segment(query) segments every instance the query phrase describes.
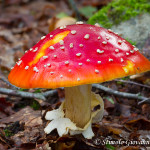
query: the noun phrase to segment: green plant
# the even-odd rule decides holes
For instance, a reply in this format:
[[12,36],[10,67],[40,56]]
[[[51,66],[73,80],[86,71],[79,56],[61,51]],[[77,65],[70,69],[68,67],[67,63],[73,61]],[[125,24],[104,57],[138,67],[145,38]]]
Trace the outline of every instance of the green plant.
[[56,16],[57,18],[61,18],[69,16],[65,13],[63,12],[60,13],[59,12]]
[[89,6],[83,6],[85,7],[81,7],[79,10],[81,14],[87,18],[89,18],[93,15],[94,11],[95,13],[97,9],[95,8],[97,7]]
[[106,148],[109,150],[114,150],[117,149],[113,146],[109,144],[106,144]]

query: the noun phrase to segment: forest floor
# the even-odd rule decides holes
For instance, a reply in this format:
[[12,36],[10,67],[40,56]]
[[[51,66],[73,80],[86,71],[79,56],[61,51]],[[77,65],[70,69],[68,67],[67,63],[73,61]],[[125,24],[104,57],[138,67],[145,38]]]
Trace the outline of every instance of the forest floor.
[[[4,150],[8,149],[12,150],[21,149],[27,149],[46,150],[55,149],[60,150],[64,149],[69,150],[73,149],[76,150],[93,150],[104,149],[115,150],[113,149],[127,150],[150,149],[150,100],[140,103],[141,101],[134,98],[119,97],[116,95],[110,94],[99,89],[93,88],[93,91],[101,95],[104,100],[105,108],[104,116],[101,122],[93,124],[92,126],[95,136],[90,140],[85,139],[82,135],[59,137],[56,131],[54,131],[47,136],[44,132],[44,127],[46,126],[47,122],[44,117],[46,111],[58,108],[64,98],[64,91],[60,89],[56,92],[48,96],[46,101],[35,98],[30,98],[10,96],[10,94],[3,94],[0,91],[0,150]],[[14,90],[7,82],[7,77],[11,69],[19,58],[23,56],[24,52],[37,43],[41,37],[45,35],[54,29],[59,18],[67,14],[73,18],[75,18],[76,13],[66,0],[51,1],[41,0],[36,1],[22,0],[5,0],[0,3],[0,88],[5,88]],[[150,72],[137,76],[135,76],[134,79],[129,77],[108,82],[101,84],[116,91],[137,94],[149,98],[150,96]],[[100,9],[103,5],[107,5],[111,0],[100,1],[96,0],[93,1],[79,0],[75,2],[79,8],[89,5],[93,6],[96,9]],[[143,48],[146,52],[146,54],[150,56],[150,39],[147,39],[145,46]],[[34,93],[47,91],[47,89],[32,89],[28,90],[18,89],[19,91],[34,92]],[[81,19],[86,22],[88,18],[88,16],[81,13]],[[92,8],[87,8],[91,10]]]

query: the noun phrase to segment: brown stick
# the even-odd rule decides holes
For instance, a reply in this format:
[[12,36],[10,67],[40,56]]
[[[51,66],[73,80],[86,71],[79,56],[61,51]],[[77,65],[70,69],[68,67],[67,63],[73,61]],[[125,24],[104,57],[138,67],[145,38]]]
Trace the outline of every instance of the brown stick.
[[[1,94],[10,95],[28,98],[35,98],[39,99],[46,100],[46,97],[56,94],[58,92],[55,90],[48,91],[41,93],[34,93],[34,94],[30,92],[27,92],[19,91],[19,93],[16,91],[18,91],[17,89],[13,90],[12,89],[0,88],[0,92]],[[150,103],[150,98],[144,97],[145,96],[141,96],[138,94],[132,94],[123,92],[115,91],[109,88],[105,87],[101,85],[95,84],[94,83],[92,87],[97,88],[107,93],[121,97],[132,99],[135,99],[140,100],[142,101],[137,104]],[[41,96],[42,94],[42,98]]]
[[123,92],[116,91],[101,85],[97,84],[93,84],[92,88],[93,87],[99,89],[107,93],[118,96],[119,97],[127,98],[131,99],[135,99],[143,101],[143,102],[139,102],[138,104],[142,104],[144,101],[145,104],[145,102],[150,103],[150,98],[144,97],[145,96],[140,96],[140,94],[134,94]]

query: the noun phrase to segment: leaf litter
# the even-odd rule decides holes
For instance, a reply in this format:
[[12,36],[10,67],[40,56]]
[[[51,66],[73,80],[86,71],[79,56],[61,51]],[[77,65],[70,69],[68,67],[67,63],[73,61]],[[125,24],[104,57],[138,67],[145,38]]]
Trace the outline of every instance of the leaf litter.
[[[84,139],[81,135],[71,136],[67,135],[62,137],[59,137],[55,129],[49,136],[44,133],[44,128],[48,122],[44,118],[45,113],[48,111],[59,107],[64,98],[64,91],[59,89],[58,92],[58,96],[49,97],[46,102],[39,100],[28,100],[28,99],[12,97],[0,94],[0,149],[26,149],[49,150],[54,149],[58,150],[65,149],[71,150],[72,149],[84,150],[113,149],[115,148],[124,150],[135,149],[139,149],[143,146],[137,145],[132,146],[124,145],[119,145],[103,144],[107,139],[116,141],[119,140],[141,140],[145,139],[150,141],[150,104],[146,103],[147,104],[137,105],[138,101],[135,99],[131,99],[119,98],[115,96],[107,94],[97,89],[93,89],[96,93],[101,94],[105,102],[105,111],[103,120],[99,123],[92,124],[92,128],[96,136],[91,140]],[[0,21],[0,77],[4,77],[6,78],[11,68],[15,63],[24,53],[28,49],[38,41],[40,37],[57,27],[57,23],[62,21],[67,22],[64,18],[57,18],[58,14],[63,12],[72,18],[71,21],[75,21],[75,15],[66,1],[58,0],[60,1],[27,1],[25,2],[21,0],[8,0],[0,5]],[[134,84],[112,81],[102,84],[115,90],[132,93],[139,93],[147,97],[150,97],[150,89],[144,87],[140,87]],[[81,8],[89,5],[93,7],[98,8],[109,3],[109,0],[101,1],[91,1],[77,0],[76,2]],[[149,72],[140,76],[123,80],[133,80],[138,83],[145,84],[150,84],[149,76]],[[150,50],[149,48],[150,38],[148,38],[143,49],[143,53],[149,58]],[[8,86],[0,80],[0,87],[8,88]],[[28,101],[36,101],[37,103],[32,104]],[[84,20],[88,16],[82,16]]]

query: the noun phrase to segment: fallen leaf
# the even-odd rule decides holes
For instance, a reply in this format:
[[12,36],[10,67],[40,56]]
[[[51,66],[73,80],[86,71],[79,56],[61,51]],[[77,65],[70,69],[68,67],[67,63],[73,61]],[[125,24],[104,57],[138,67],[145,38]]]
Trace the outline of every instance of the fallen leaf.
[[11,31],[7,30],[1,30],[0,33],[0,37],[4,39],[6,41],[10,43],[13,43],[17,41],[17,40],[14,36]]
[[142,118],[141,119],[133,120],[126,122],[124,126],[128,129],[131,130],[150,130],[150,121]]
[[7,12],[3,13],[0,17],[0,24],[10,26],[8,27],[15,28],[22,28],[26,27],[28,28],[32,27],[32,26],[34,19],[31,15],[20,13],[16,14],[18,13],[12,13]]
[[25,127],[30,126],[28,127],[32,126],[31,127],[35,126],[40,125],[42,124],[41,113],[41,111],[37,110],[39,111],[33,111],[35,110],[31,109],[31,107],[27,106],[27,107],[22,109],[16,113],[8,117],[1,119],[0,120],[1,123],[6,123],[4,124],[12,123],[18,121],[20,121],[20,123],[25,123]]
[[42,150],[40,149],[45,150],[52,150],[51,147],[50,147],[48,142],[46,141],[45,141],[41,144],[37,144],[36,146],[36,150]]
[[119,108],[122,116],[125,117],[130,117],[131,115],[131,109],[130,111],[131,107],[131,106],[126,105],[122,104],[119,104]]
[[[2,69],[7,68],[4,70],[10,70],[10,69],[14,64],[14,57],[13,56],[14,52],[13,52],[11,47],[7,44],[1,44],[0,47],[0,49],[2,49],[0,52],[0,68]],[[3,70],[0,71],[5,72]]]
[[150,85],[150,71],[148,71],[148,72],[140,74],[130,76],[130,79],[141,82],[145,84],[146,84]]
[[14,114],[14,111],[12,109],[12,104],[8,102],[7,102],[5,97],[0,97],[0,119],[7,117],[9,115]]
[[33,126],[35,127],[31,126],[33,127],[29,126],[31,127],[27,126],[29,127],[25,127],[24,131],[21,131],[16,134],[13,136],[11,136],[11,140],[14,141],[16,147],[18,147],[26,149],[34,149],[39,138],[44,137],[44,130],[42,126]]
[[52,18],[48,21],[49,23],[49,32],[50,32],[57,28],[61,26],[75,24],[76,23],[76,19],[72,17],[67,16],[69,17],[58,18],[54,17]]
[[27,0],[23,1],[25,0],[5,0],[4,3],[6,5],[16,5],[22,3],[26,3],[24,2],[28,3],[26,2],[30,0]]
[[140,147],[138,146],[124,146],[118,149],[119,150],[140,150]]
[[139,137],[140,140],[146,139],[144,140],[150,141],[150,131],[145,130],[141,130],[139,131],[138,132],[140,136]]
[[3,145],[0,143],[0,149],[3,150],[8,150],[8,147]]
[[70,141],[66,140],[66,142],[62,141],[64,142],[57,142],[55,148],[58,150],[70,150],[74,148],[72,147],[74,147],[76,142],[74,141]]
[[119,125],[111,122],[106,122],[108,123],[102,123],[96,127],[98,127],[98,132],[95,134],[99,133],[99,136],[108,137],[110,135],[112,135],[112,137],[115,136],[116,137],[117,135],[119,139],[119,136],[121,138],[128,139],[128,138],[130,134],[126,131],[124,131],[124,129],[123,125]]

